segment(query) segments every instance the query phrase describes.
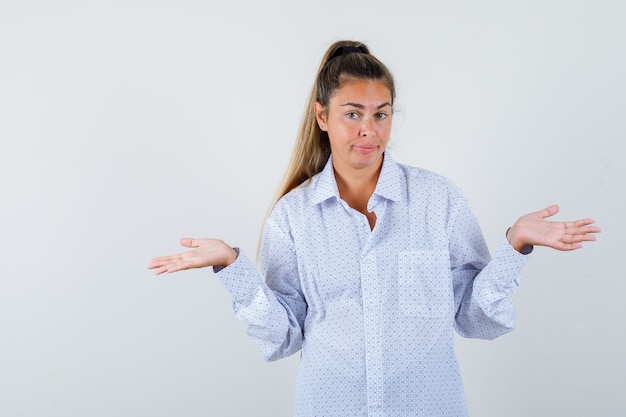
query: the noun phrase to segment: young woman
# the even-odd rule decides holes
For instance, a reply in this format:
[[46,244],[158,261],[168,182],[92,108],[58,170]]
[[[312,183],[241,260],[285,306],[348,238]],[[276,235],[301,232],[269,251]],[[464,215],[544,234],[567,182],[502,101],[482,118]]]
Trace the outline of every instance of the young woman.
[[211,265],[233,298],[235,312],[267,360],[275,360],[301,351],[294,415],[301,416],[467,416],[460,374],[453,349],[453,330],[464,336],[491,339],[513,329],[515,311],[510,297],[519,284],[518,276],[534,244],[567,251],[581,247],[581,242],[594,240],[599,229],[590,218],[567,223],[546,220],[559,211],[556,205],[521,217],[509,230],[491,259],[477,222],[460,190],[447,179],[425,170],[396,163],[386,150],[392,124],[395,90],[391,72],[360,42],[340,41],[330,47],[322,60],[285,179],[265,225],[260,246],[259,272],[245,255],[220,240],[183,238],[180,243],[193,251],[153,259],[149,265],[158,274]]

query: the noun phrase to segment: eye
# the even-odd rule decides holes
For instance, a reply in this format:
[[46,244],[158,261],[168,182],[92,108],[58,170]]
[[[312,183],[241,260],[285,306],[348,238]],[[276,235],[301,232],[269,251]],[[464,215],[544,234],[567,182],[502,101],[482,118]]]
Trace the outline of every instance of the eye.
[[389,116],[387,115],[389,114],[382,112],[378,113],[374,116],[378,119],[385,119]]
[[345,114],[348,119],[357,119],[359,118],[359,114],[356,112],[349,112]]

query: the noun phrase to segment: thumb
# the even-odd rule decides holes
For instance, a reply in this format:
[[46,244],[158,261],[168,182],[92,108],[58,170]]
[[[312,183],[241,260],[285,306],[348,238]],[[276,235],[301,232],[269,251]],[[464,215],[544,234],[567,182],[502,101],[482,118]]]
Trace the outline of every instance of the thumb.
[[552,205],[541,211],[541,214],[544,219],[545,218],[550,217],[556,214],[560,211],[560,209],[558,205]]
[[180,244],[185,247],[193,248],[197,248],[199,246],[196,240],[196,239],[191,238],[187,237],[185,238],[181,238],[180,240]]

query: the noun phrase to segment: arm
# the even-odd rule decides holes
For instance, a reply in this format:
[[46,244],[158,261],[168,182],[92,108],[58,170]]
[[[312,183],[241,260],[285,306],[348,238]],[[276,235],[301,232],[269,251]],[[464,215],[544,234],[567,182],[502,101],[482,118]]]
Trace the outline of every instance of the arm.
[[243,253],[231,266],[216,271],[218,276],[232,297],[235,314],[246,325],[246,330],[267,361],[273,361],[290,355],[301,349],[303,337],[303,327],[307,309],[306,303],[300,289],[296,257],[292,242],[287,234],[282,231],[270,217],[265,225],[260,254],[260,275],[247,257]]
[[493,339],[512,330],[515,322],[515,312],[512,300],[512,294],[519,285],[519,275],[528,257],[514,250],[504,236],[492,259],[477,221],[466,202],[465,197],[455,199],[448,233],[451,267],[456,312],[455,317],[455,328],[462,337]]
[[525,255],[534,245],[551,247],[560,250],[573,250],[581,247],[581,242],[595,240],[594,233],[600,232],[591,218],[569,222],[552,222],[545,220],[558,212],[558,206],[551,206],[543,210],[524,215],[512,226],[494,254],[493,259],[489,259],[479,227],[467,206],[457,209],[451,237],[451,257],[454,261],[453,268],[453,278],[457,311],[456,318],[456,329],[461,336],[492,339],[513,329],[515,316],[512,294],[519,285],[519,276],[527,259]]
[[237,317],[245,324],[247,332],[267,360],[276,360],[294,353],[301,348],[303,323],[306,312],[306,304],[300,290],[295,253],[287,235],[281,232],[270,219],[265,227],[261,252],[262,274],[268,278],[266,283],[248,258],[219,239],[201,239],[181,238],[181,245],[194,249],[187,252],[154,258],[148,265],[148,269],[154,269],[157,274],[168,273],[195,268],[212,266],[233,300],[233,308]]

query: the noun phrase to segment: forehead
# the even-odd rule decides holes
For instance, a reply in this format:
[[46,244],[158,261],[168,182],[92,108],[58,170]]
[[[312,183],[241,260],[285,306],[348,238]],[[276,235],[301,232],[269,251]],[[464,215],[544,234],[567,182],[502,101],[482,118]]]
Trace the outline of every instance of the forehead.
[[340,86],[333,94],[330,99],[331,104],[336,104],[340,105],[344,102],[353,102],[363,104],[372,104],[379,105],[383,103],[387,103],[391,104],[391,92],[386,83],[382,80],[357,79],[351,78],[342,82]]

